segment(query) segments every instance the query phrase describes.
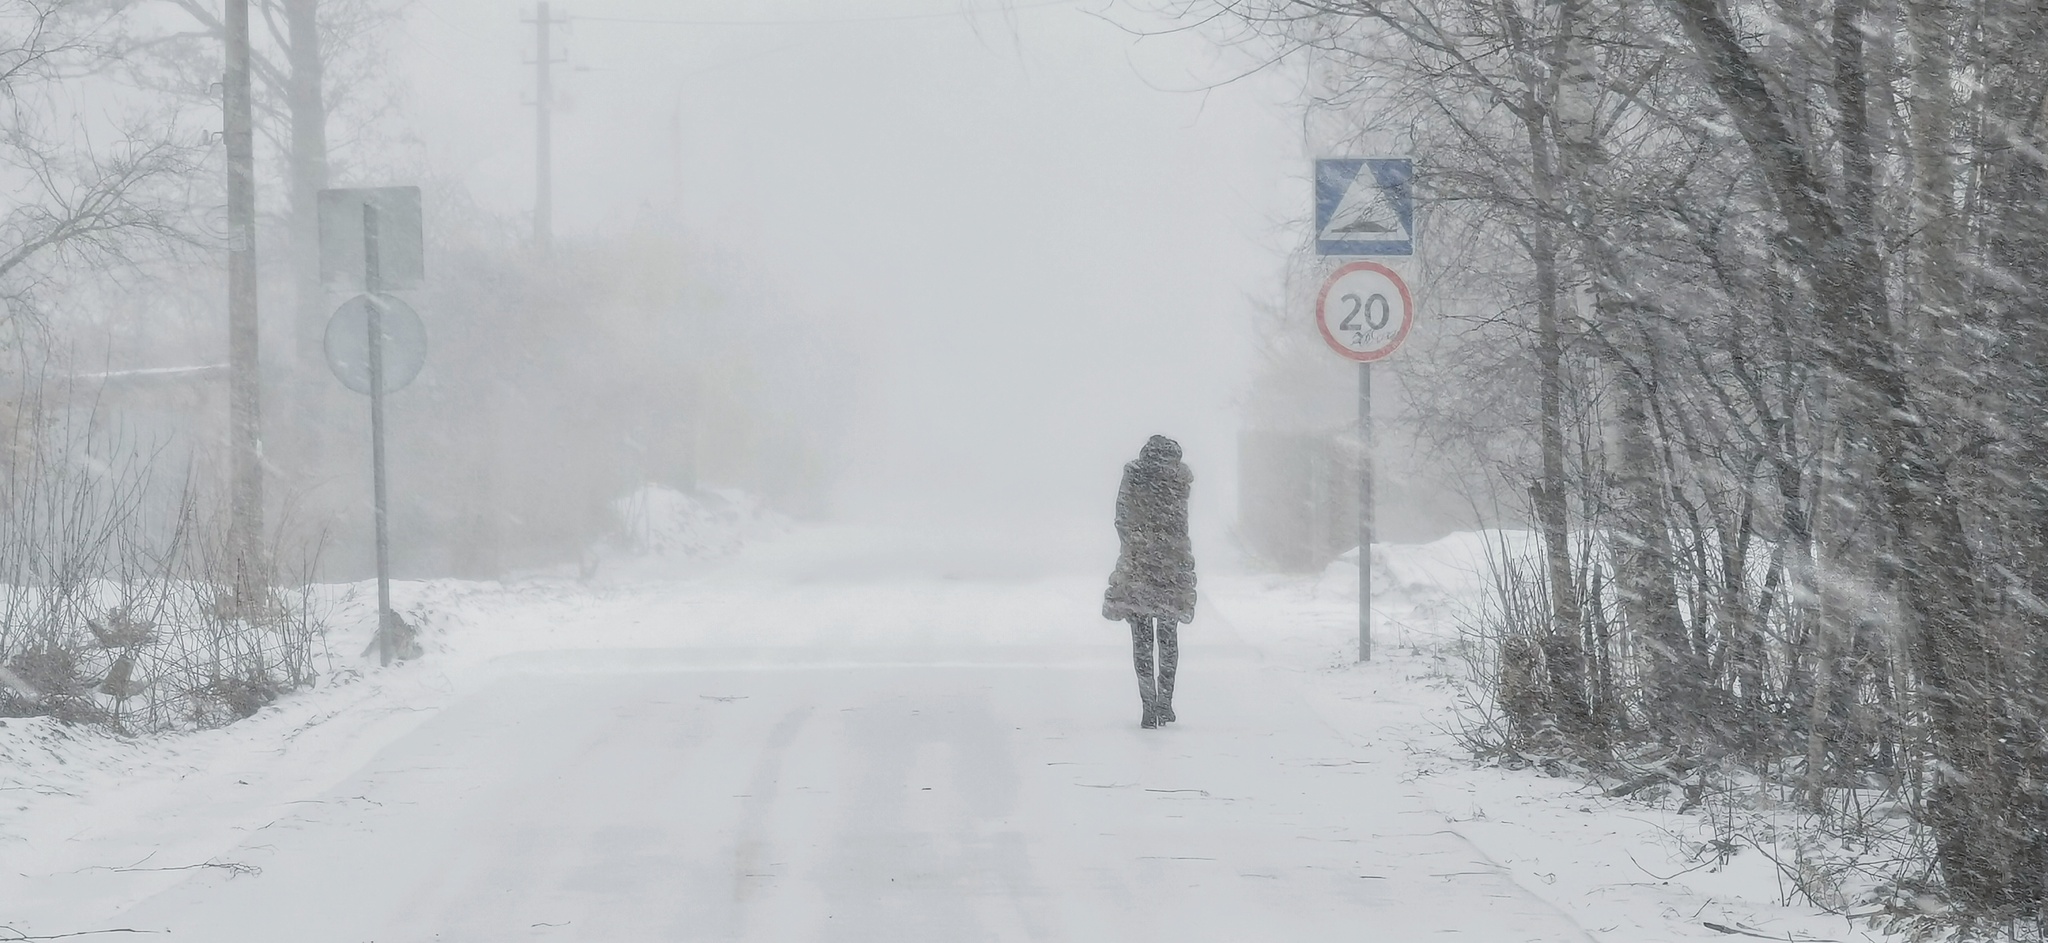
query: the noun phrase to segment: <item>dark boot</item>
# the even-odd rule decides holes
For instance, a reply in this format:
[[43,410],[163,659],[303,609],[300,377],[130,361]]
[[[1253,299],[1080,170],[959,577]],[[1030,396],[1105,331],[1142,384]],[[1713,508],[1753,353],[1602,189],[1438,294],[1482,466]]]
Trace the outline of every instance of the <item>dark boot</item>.
[[1174,691],[1178,651],[1177,634],[1178,624],[1168,619],[1161,619],[1158,624],[1157,637],[1158,659],[1158,676],[1154,706],[1158,721],[1163,724],[1175,722],[1176,718],[1172,708],[1172,699]]
[[1153,632],[1149,620],[1134,618],[1130,620],[1133,636],[1134,662],[1143,709],[1140,727],[1148,729],[1156,728],[1159,722],[1155,706],[1157,702],[1157,691],[1153,675]]

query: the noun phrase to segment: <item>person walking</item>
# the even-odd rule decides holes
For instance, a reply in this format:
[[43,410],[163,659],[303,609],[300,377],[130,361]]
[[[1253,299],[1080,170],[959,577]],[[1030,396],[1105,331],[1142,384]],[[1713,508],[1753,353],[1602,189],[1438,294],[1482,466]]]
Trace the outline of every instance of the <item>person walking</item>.
[[1172,707],[1178,653],[1177,626],[1193,619],[1196,597],[1195,567],[1188,531],[1188,504],[1192,478],[1177,441],[1156,434],[1147,441],[1136,460],[1125,465],[1116,503],[1115,525],[1122,546],[1106,592],[1102,612],[1107,620],[1128,622],[1131,627],[1135,666],[1143,709],[1141,727],[1150,729],[1176,720]]

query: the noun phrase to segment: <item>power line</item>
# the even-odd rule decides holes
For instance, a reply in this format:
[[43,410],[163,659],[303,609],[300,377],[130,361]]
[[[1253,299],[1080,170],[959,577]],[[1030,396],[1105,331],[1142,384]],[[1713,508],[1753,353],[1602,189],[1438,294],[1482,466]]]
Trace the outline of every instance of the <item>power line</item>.
[[1001,13],[1075,6],[1075,0],[1049,0],[1051,1],[984,10],[960,10],[940,12],[829,19],[747,20],[699,20],[592,16],[576,15],[570,18],[577,21],[646,25],[714,26],[773,26],[840,25],[956,18],[970,16],[980,13]]

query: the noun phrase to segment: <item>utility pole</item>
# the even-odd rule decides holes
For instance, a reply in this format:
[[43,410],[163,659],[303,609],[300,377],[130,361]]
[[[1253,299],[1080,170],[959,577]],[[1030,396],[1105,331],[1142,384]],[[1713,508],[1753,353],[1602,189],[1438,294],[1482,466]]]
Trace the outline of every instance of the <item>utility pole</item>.
[[536,32],[536,46],[534,62],[536,70],[536,180],[534,222],[534,246],[543,255],[550,254],[552,239],[552,90],[551,67],[556,61],[550,47],[551,27],[567,20],[551,18],[548,0],[539,0],[533,21]]
[[318,193],[327,187],[328,173],[324,68],[319,26],[320,0],[282,0],[281,7],[288,41],[282,52],[288,77],[286,100],[290,127],[288,163],[289,250],[294,293],[293,369],[290,373],[289,442],[273,443],[289,450],[288,466],[300,483],[322,477],[326,439],[330,432],[324,337],[330,311],[321,277],[319,245]]
[[231,543],[238,605],[253,608],[267,588],[270,577],[264,545],[260,376],[249,13],[249,0],[227,0],[225,11],[226,68],[223,95],[230,242],[228,300],[229,325],[231,492]]

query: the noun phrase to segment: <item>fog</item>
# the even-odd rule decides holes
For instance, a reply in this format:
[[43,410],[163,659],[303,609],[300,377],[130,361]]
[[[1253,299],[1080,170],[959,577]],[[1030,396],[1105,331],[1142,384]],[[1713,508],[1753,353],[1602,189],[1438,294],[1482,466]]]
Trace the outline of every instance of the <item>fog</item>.
[[2048,902],[2048,483],[2047,3],[1234,0],[19,0],[0,4],[0,783],[0,925],[23,941],[131,931],[267,941],[278,913],[337,938],[789,939],[800,924],[851,939],[1324,938],[1359,925],[1484,939],[1693,938],[1708,930],[1768,939],[2040,937]]
[[[1114,553],[1107,520],[1120,467],[1153,432],[1180,438],[1197,477],[1195,528],[1202,543],[1219,547],[1234,506],[1236,411],[1253,354],[1252,303],[1271,294],[1306,193],[1298,120],[1289,116],[1290,88],[1272,74],[1237,80],[1250,64],[1196,31],[1139,36],[1167,25],[1122,8],[1098,17],[1083,3],[1007,5],[898,0],[846,4],[593,1],[561,5],[554,158],[557,239],[593,239],[654,206],[671,211],[691,240],[719,259],[720,287],[790,317],[771,351],[803,376],[851,377],[851,383],[798,383],[797,396],[833,401],[831,517],[1054,541],[1089,530]],[[401,48],[408,120],[425,164],[504,215],[528,212],[533,202],[532,7],[502,2],[435,0],[408,19]]]

